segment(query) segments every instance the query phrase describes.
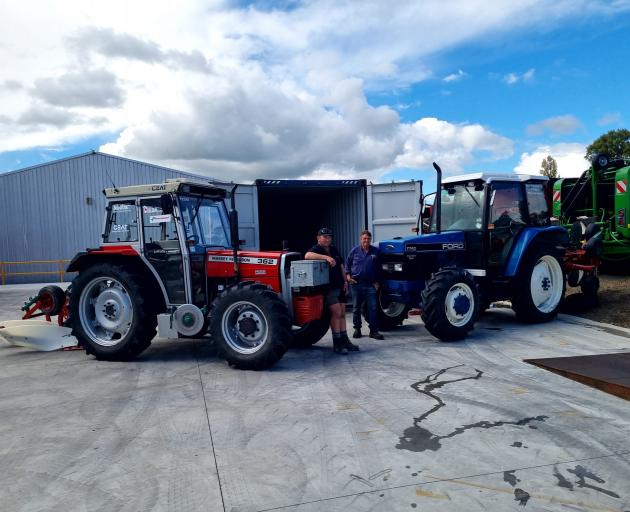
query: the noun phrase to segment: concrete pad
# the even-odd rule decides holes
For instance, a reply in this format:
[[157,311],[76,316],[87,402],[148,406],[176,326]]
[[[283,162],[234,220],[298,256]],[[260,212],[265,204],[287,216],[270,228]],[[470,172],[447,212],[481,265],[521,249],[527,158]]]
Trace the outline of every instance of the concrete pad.
[[[630,349],[630,330],[563,316],[553,323],[531,326],[519,324],[509,310],[493,309],[487,312],[467,341],[444,344],[429,336],[417,316],[382,341],[360,338],[361,351],[347,356],[334,355],[329,335],[311,349],[290,351],[272,370],[261,372],[237,371],[218,359],[209,341],[157,341],[136,361],[129,363],[101,363],[81,352],[38,353],[0,345],[0,501],[7,510],[137,510],[316,511],[415,510],[630,510],[630,409],[629,402],[522,362],[530,358],[625,352]],[[0,289],[0,306],[20,308],[23,291]],[[10,318],[10,311],[0,309],[0,319]]]

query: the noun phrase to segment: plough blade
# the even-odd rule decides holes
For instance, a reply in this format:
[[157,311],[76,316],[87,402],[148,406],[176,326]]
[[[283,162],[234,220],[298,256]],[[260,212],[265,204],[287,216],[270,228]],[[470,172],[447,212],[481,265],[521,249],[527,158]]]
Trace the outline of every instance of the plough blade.
[[62,327],[44,320],[22,320],[0,321],[0,338],[12,345],[29,348],[40,351],[52,351],[70,347],[75,347],[79,344],[77,340],[71,333],[71,329],[67,327]]

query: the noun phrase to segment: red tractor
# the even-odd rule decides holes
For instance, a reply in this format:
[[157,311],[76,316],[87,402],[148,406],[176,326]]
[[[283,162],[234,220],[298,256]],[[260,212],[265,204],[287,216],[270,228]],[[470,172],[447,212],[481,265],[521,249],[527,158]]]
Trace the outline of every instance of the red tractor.
[[[104,360],[128,360],[138,355],[149,346],[157,331],[161,338],[184,338],[199,337],[209,333],[220,355],[237,368],[258,370],[270,367],[282,357],[291,342],[298,345],[312,344],[321,339],[328,329],[328,317],[323,306],[322,282],[309,280],[310,265],[321,262],[301,262],[300,273],[304,286],[292,286],[291,266],[302,256],[294,252],[254,252],[239,249],[238,220],[234,198],[235,186],[231,192],[207,184],[177,179],[161,184],[104,189],[108,201],[101,247],[76,254],[67,270],[79,273],[72,282],[69,305],[70,321],[73,333],[89,354]],[[225,197],[231,197],[231,211],[226,210]]]

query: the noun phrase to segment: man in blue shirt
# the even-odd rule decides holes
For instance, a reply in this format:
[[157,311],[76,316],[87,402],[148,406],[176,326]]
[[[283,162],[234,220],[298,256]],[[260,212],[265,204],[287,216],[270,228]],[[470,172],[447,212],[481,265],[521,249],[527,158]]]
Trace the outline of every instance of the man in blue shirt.
[[369,230],[363,230],[360,235],[360,244],[352,249],[346,260],[346,280],[350,284],[353,302],[353,324],[354,328],[353,339],[362,337],[361,328],[362,324],[361,311],[363,303],[367,300],[368,320],[370,331],[369,337],[382,341],[385,337],[378,331],[378,303],[377,294],[380,284],[379,249],[371,245],[372,236]]

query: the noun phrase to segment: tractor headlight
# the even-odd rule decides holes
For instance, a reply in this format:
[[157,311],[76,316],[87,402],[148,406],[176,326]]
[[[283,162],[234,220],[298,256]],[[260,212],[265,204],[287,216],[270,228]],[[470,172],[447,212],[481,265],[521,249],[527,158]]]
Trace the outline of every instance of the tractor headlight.
[[404,267],[402,263],[383,263],[381,268],[385,271],[390,272],[402,272]]

